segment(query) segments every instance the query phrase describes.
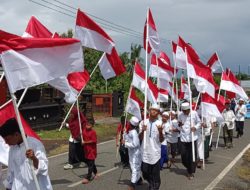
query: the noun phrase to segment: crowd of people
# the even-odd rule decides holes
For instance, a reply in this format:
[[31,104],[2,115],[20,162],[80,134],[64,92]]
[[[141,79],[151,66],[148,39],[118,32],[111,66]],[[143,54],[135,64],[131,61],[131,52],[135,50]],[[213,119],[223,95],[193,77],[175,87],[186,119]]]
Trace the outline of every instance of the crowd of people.
[[159,190],[161,184],[160,171],[164,169],[164,165],[166,162],[166,168],[170,168],[172,164],[176,162],[176,156],[180,154],[181,158],[181,161],[187,172],[187,178],[192,181],[197,168],[204,169],[204,163],[209,159],[209,153],[212,149],[212,134],[214,133],[215,127],[221,127],[223,132],[224,146],[227,149],[233,148],[233,132],[236,125],[236,137],[240,138],[243,134],[245,115],[247,110],[243,99],[240,99],[237,105],[232,107],[231,102],[227,101],[225,103],[225,108],[222,113],[223,121],[218,121],[216,116],[202,118],[200,109],[194,110],[190,110],[190,105],[188,101],[181,104],[181,112],[169,111],[165,111],[156,104],[151,105],[146,119],[139,120],[139,119],[133,116],[127,123],[124,116],[121,117],[121,122],[118,127],[116,144],[119,149],[121,160],[123,167],[127,167],[129,161],[131,172],[131,182],[128,188],[130,190],[134,190],[136,186],[142,184],[143,179],[147,181],[149,186],[149,190]]
[[[126,123],[126,119],[123,115],[117,130],[117,138],[116,143],[123,167],[129,167],[131,171],[131,182],[129,186],[129,190],[134,190],[136,186],[142,184],[144,180],[148,182],[150,190],[156,190],[160,189],[161,182],[160,171],[164,169],[164,163],[169,169],[176,160],[176,156],[180,154],[182,163],[187,171],[187,178],[192,181],[197,167],[202,168],[204,163],[209,157],[209,152],[211,149],[211,136],[218,123],[215,116],[202,118],[199,111],[190,110],[190,105],[188,101],[181,104],[181,112],[169,111],[162,110],[159,105],[155,104],[151,105],[149,109],[147,118],[140,120],[133,115]],[[29,149],[27,150],[19,128],[18,122],[15,118],[11,118],[4,123],[0,128],[0,135],[10,147],[9,152],[8,173],[4,183],[7,190],[15,190],[19,189],[28,190],[35,190],[36,186],[33,175],[36,175],[41,190],[53,190],[48,173],[48,160],[46,156],[45,149],[40,140],[32,137],[27,137],[27,142]],[[78,112],[77,107],[71,111],[71,116],[67,125],[70,130],[68,164],[64,165],[64,169],[71,169],[84,162],[88,168],[88,172],[82,181],[83,184],[88,184],[91,180],[99,178],[95,162],[97,155],[97,139],[96,132],[88,122],[82,113]],[[244,133],[244,121],[247,110],[243,100],[241,98],[238,103],[232,110],[231,102],[225,102],[225,110],[222,112],[223,120],[220,125],[223,129],[223,133],[225,148],[229,149],[233,147],[233,131],[236,125],[237,138],[240,138]]]

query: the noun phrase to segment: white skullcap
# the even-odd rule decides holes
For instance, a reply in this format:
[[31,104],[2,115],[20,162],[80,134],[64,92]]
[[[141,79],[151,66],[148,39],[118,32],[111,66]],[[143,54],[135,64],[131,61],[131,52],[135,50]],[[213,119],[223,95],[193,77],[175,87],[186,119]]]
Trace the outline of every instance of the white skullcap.
[[160,106],[157,104],[152,104],[149,109],[154,109],[160,111]]
[[244,101],[244,99],[242,98],[240,98],[239,101]]
[[175,115],[177,113],[175,111],[171,111],[171,113]]
[[163,116],[169,116],[169,113],[165,111],[165,112],[162,113]]
[[190,108],[190,104],[187,102],[184,103],[183,102],[181,106],[182,110],[189,110]]
[[131,116],[130,123],[134,126],[138,126],[140,121],[137,117],[133,116],[132,118]]
[[165,111],[164,110],[163,108],[160,108],[160,111],[161,113]]

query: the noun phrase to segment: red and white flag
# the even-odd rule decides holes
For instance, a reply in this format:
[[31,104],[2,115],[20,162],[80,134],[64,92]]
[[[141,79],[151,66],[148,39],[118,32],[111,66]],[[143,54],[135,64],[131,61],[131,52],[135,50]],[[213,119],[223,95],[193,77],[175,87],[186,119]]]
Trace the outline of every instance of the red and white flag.
[[225,108],[224,104],[222,102],[217,100],[217,99],[210,96],[206,93],[203,93],[201,99],[202,115],[204,117],[209,117],[213,116],[217,118],[219,120],[223,120],[223,118],[221,114],[222,112]]
[[23,38],[19,37],[11,39],[8,38],[9,34],[3,31],[0,31],[0,48],[1,60],[2,64],[8,84],[10,92],[14,93],[18,90],[42,84],[61,77],[66,77],[70,73],[84,70],[83,61],[83,54],[81,44],[79,40],[73,39],[66,39],[58,38],[54,39],[44,38]]
[[140,120],[142,119],[141,112],[141,108],[145,107],[144,106],[143,102],[136,96],[136,93],[134,88],[132,88],[131,91],[130,96],[128,98],[127,104],[125,109],[127,113],[131,113],[130,114],[135,116]]
[[168,102],[168,94],[169,94],[167,90],[163,89],[159,89],[158,92],[158,97],[157,102]]
[[192,50],[188,45],[186,48],[187,59],[186,65],[187,63],[187,73],[188,77],[192,78],[195,80],[193,81],[198,91],[204,93],[206,92],[207,93],[214,98],[215,98],[215,92],[217,88],[217,85],[214,80],[210,69],[200,61],[198,60],[196,56]]
[[172,52],[173,56],[174,64],[176,64],[176,57],[177,45],[173,40],[172,42]]
[[147,94],[148,102],[149,100],[152,104],[156,104],[157,103],[158,95],[158,89],[156,85],[149,79],[148,78],[147,84],[148,82]]
[[237,95],[246,100],[248,100],[248,97],[244,90],[241,86],[239,82],[232,72],[229,70],[222,72],[222,77],[220,85],[220,89],[221,89],[232,92],[236,93]]
[[176,47],[176,57],[175,55],[176,66],[177,68],[186,69],[187,65],[186,64],[186,57],[185,48],[187,48],[188,46],[188,48],[192,54],[193,58],[199,60],[199,57],[195,50],[188,44],[179,36],[178,43]]
[[173,88],[173,83],[163,79],[159,79],[159,83],[158,87],[161,89],[163,89],[167,91],[168,91],[168,93],[174,101],[176,104],[178,101],[176,90],[176,88]]
[[[160,58],[157,59],[155,54],[152,54],[150,68],[149,72],[149,76],[158,78],[158,77],[168,81],[172,81],[172,79],[174,75],[174,68],[164,63],[163,62]],[[158,59],[158,63],[157,65],[157,61]]]
[[214,53],[210,58],[207,63],[207,66],[211,68],[210,69],[213,71],[211,72],[216,72],[217,70],[222,69],[222,65],[221,64],[218,56],[217,53]]
[[80,93],[81,89],[85,88],[85,87],[90,79],[90,76],[86,69],[85,68],[84,72],[80,72],[70,73],[67,77],[68,81],[70,85],[71,86]]
[[[152,14],[150,9],[148,9],[147,17],[146,22],[144,28],[144,48],[147,52],[149,54],[151,51],[151,49],[154,53],[159,54],[160,50],[160,41],[156,27]],[[146,48],[146,43],[148,37],[148,47],[147,51]],[[147,27],[148,29],[148,35],[147,32]]]
[[87,47],[110,54],[112,50],[115,45],[113,41],[107,33],[96,23],[89,17],[83,12],[78,9],[77,14],[75,31],[76,35],[76,38],[80,40],[83,46]]
[[158,90],[156,85],[149,79],[148,79],[146,84],[145,76],[145,72],[144,71],[139,64],[140,63],[136,63],[134,69],[133,79],[132,82],[132,86],[136,87],[139,90],[144,94],[145,94],[145,88],[147,84],[147,94],[148,100],[149,101],[152,103],[157,103],[158,94]]
[[32,16],[29,21],[25,31],[22,37],[26,37],[43,38],[50,38],[54,35],[37,19],[37,18],[33,16]]
[[102,75],[103,76],[105,80],[107,80],[109,79],[117,76],[120,75],[126,71],[126,69],[121,60],[115,48],[114,47],[111,53],[112,54],[104,54],[99,61],[99,67],[101,71]]
[[171,66],[171,63],[169,58],[165,52],[161,51],[159,57],[159,58],[163,63],[168,65]]
[[181,77],[181,85],[180,94],[183,94],[181,95],[183,96],[180,95],[179,97],[180,99],[184,99],[189,100],[190,97],[189,92],[189,87],[183,75]]
[[[72,103],[76,101],[77,94],[77,90],[78,92],[87,84],[84,82],[88,82],[89,79],[83,77],[87,77],[87,71],[83,71],[85,72],[79,72],[70,73],[70,76],[66,77],[65,76],[49,81],[48,80],[48,84],[64,93],[65,95],[65,101],[69,103]],[[25,32],[25,36],[37,38],[60,38],[59,34],[55,32],[52,36],[52,34],[43,24],[34,17],[31,17]],[[71,80],[69,82],[67,78]]]

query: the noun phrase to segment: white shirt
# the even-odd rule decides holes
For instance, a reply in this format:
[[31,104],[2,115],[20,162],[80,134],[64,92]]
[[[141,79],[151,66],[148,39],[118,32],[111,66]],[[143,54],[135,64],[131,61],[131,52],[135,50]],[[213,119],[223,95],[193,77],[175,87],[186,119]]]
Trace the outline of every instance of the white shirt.
[[227,110],[225,109],[222,113],[222,114],[224,121],[222,122],[222,126],[223,126],[227,125],[228,129],[234,129],[235,121],[234,123],[235,119],[235,116],[233,111],[231,110]]
[[196,111],[191,111],[189,115],[185,115],[182,111],[180,114],[177,120],[183,124],[181,127],[178,127],[180,134],[181,142],[192,142],[191,121],[190,123],[191,119],[190,116],[192,116],[192,123],[196,130],[194,133],[194,141],[197,140],[198,136],[198,131],[197,131],[200,127],[201,121],[200,123],[200,119]]
[[178,129],[178,122],[175,118],[174,120],[172,120],[168,122],[170,124],[166,126],[165,132],[167,133],[166,138],[167,138],[167,142],[172,143],[177,143],[178,141],[179,132],[175,132],[171,130],[174,129]]
[[212,123],[215,123],[217,121],[216,118],[217,117],[210,116],[202,119],[204,120],[204,121],[206,125],[206,128],[204,128],[204,132],[205,136],[209,136],[211,132],[212,127]]
[[165,145],[166,147],[167,143],[166,132],[166,128],[168,128],[169,122],[168,121],[164,123],[162,123],[163,131],[163,135],[164,139],[162,143],[161,144],[161,145]]
[[[26,150],[23,142],[22,144],[18,145],[10,146],[9,158],[9,162],[7,178],[5,182],[5,185],[7,189],[16,190],[35,190],[36,188],[33,178],[32,171],[29,164],[29,160],[26,156]],[[53,189],[51,185],[50,179],[48,175],[48,160],[46,156],[44,147],[40,141],[36,139],[31,137],[27,137],[29,148],[33,150],[35,154],[39,161],[38,168],[39,169],[35,169],[35,173],[36,173],[39,185],[41,190],[51,190]]]
[[[153,122],[149,121],[149,119],[146,119],[145,124],[147,126],[146,133],[146,138],[144,137],[142,143],[141,149],[142,155],[142,161],[145,163],[151,164],[152,165],[159,161],[159,160],[161,157],[161,143],[159,139],[159,132],[157,126],[163,125],[162,124],[162,122],[158,120],[156,120]],[[141,133],[143,125],[143,121],[142,121],[140,125],[140,133]],[[145,149],[144,148],[144,143],[147,143],[146,144]],[[164,135],[164,131],[162,131],[163,133]],[[146,140],[146,142],[145,142],[145,138]]]
[[[247,112],[247,110],[246,105],[241,105],[240,107],[239,103],[237,106],[236,104],[235,111],[236,121],[245,121],[245,116]],[[239,107],[239,111],[238,109]]]
[[0,163],[2,163],[4,165],[8,166],[9,149],[9,145],[7,145],[2,137],[0,135]]

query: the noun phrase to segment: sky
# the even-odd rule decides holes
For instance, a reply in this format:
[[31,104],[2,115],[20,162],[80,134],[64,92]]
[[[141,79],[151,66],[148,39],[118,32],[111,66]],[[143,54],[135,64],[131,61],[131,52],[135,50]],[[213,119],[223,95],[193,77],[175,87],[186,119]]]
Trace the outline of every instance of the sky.
[[[62,33],[75,28],[75,17],[76,10],[60,4],[57,1],[64,3],[88,13],[111,22],[136,31],[142,34],[147,10],[150,6],[154,18],[159,35],[163,40],[160,48],[172,57],[169,40],[177,41],[179,35],[183,37],[185,41],[191,43],[200,56],[203,62],[206,62],[215,51],[217,51],[224,68],[228,67],[235,72],[238,72],[240,64],[240,71],[246,73],[250,72],[250,1],[248,0],[31,0],[1,0],[0,9],[0,29],[15,34],[22,35],[25,29],[29,19],[32,15],[36,16],[50,31]],[[138,44],[142,44],[142,37],[136,37],[105,29],[105,30],[113,39],[119,52],[130,51],[131,43]],[[38,5],[31,1],[34,1],[55,9],[60,10],[61,9],[50,4],[55,4],[71,11],[61,10],[63,12],[72,15],[73,17],[68,16]]]

